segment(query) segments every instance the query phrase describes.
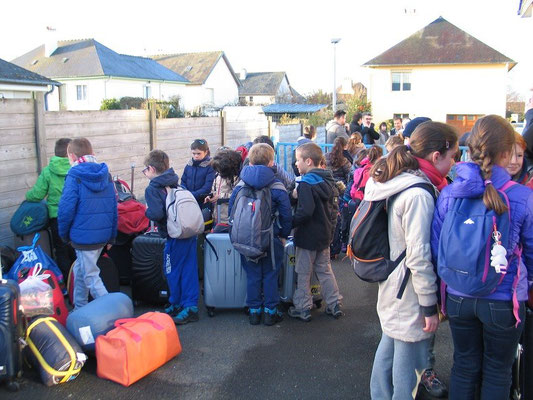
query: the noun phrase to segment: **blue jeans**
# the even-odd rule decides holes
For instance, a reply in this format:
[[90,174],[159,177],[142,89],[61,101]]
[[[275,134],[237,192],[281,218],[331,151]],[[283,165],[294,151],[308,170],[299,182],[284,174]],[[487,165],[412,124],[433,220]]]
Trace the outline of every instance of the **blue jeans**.
[[428,339],[416,342],[407,342],[394,339],[383,333],[375,355],[370,384],[371,396],[372,400],[401,400],[414,399],[417,393],[421,375],[427,367],[428,353],[428,349],[431,339]]
[[242,265],[247,274],[247,306],[251,308],[260,308],[263,306],[272,309],[278,306],[280,300],[278,284],[279,271],[283,261],[284,248],[280,240],[276,238],[274,239],[275,257],[275,267],[272,266],[272,258],[270,252],[256,263],[248,260],[243,256],[241,256]]
[[88,298],[89,292],[94,299],[109,294],[100,277],[100,270],[97,265],[97,261],[102,251],[102,247],[96,250],[76,250],[76,254],[77,258],[73,267],[74,271],[74,283],[73,298],[75,309],[82,307],[88,303]]
[[189,307],[198,306],[199,292],[199,288],[197,258],[197,237],[196,236],[186,239],[181,239],[167,238],[164,253],[164,270],[166,275],[170,293],[169,299],[169,303],[176,306]]
[[[476,387],[480,388],[482,400],[508,399],[511,385],[512,367],[515,358],[517,347],[523,328],[523,323],[515,327],[516,320],[513,314],[513,305],[511,301],[504,301],[469,298],[448,294],[446,304],[454,346],[454,362],[451,375],[449,393],[449,399],[453,400],[464,399],[475,399]],[[525,305],[522,301],[519,311],[520,319],[524,322],[525,316]]]

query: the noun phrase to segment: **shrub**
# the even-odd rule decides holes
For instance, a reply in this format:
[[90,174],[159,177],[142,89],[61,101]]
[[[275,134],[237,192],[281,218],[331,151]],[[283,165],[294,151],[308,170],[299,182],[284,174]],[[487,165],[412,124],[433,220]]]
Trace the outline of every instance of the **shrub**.
[[122,97],[120,100],[120,108],[123,109],[142,109],[147,107],[143,107],[144,104],[146,100],[142,97],[131,97],[125,96],[127,97]]
[[120,103],[117,99],[113,98],[111,99],[106,99],[102,100],[100,110],[117,110],[121,109]]

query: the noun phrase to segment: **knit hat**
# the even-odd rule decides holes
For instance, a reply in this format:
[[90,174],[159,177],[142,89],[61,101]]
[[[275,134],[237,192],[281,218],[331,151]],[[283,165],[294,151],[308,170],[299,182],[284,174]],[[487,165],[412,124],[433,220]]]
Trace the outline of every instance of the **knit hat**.
[[431,119],[427,117],[418,117],[413,119],[407,124],[407,125],[402,133],[403,137],[411,137],[412,134],[418,125],[422,124],[424,122],[431,121]]

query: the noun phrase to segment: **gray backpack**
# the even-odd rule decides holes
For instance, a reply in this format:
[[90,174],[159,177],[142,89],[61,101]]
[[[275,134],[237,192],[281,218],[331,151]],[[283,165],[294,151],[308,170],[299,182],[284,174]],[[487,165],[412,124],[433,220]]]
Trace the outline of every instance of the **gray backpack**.
[[204,232],[204,219],[202,213],[198,204],[191,192],[180,187],[176,188],[167,188],[166,206],[167,218],[167,226],[168,234],[171,238],[184,239],[198,235]]
[[270,185],[261,189],[255,189],[241,181],[237,186],[242,186],[235,198],[233,206],[229,220],[230,224],[230,240],[235,249],[249,260],[256,262],[267,255],[267,251],[272,245],[274,238],[274,232],[273,225],[275,221],[275,216],[272,211],[272,206],[271,189],[286,190],[283,184],[277,181]]

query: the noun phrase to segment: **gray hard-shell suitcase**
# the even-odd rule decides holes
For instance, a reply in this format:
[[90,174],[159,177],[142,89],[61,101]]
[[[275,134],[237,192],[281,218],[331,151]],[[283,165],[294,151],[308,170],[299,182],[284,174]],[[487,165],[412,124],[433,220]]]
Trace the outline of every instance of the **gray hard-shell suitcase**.
[[[293,294],[296,289],[297,279],[297,275],[295,270],[296,260],[296,249],[292,240],[288,240],[285,246],[284,253],[284,259],[282,269],[280,276],[281,283],[280,288],[280,298],[283,303],[291,304],[293,300]],[[313,296],[313,302],[316,307],[320,308],[322,304],[322,299],[320,291],[320,285],[316,274],[314,271],[311,277],[311,292]]]
[[210,317],[214,316],[214,308],[246,308],[247,286],[247,282],[246,273],[241,265],[241,256],[233,247],[228,233],[215,233],[207,235],[204,247],[204,300],[208,313]]

